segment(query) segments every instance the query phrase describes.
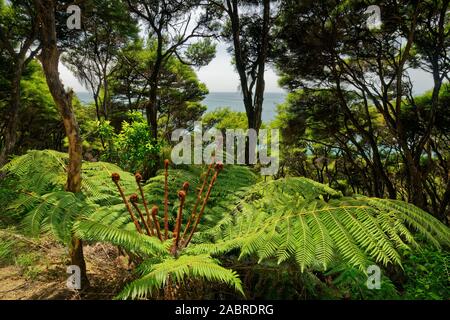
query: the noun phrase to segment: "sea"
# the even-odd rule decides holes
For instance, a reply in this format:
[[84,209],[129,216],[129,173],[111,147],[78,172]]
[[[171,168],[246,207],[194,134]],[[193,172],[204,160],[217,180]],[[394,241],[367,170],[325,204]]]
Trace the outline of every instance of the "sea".
[[[236,111],[245,112],[245,108],[243,102],[241,92],[210,92],[205,98],[202,103],[208,107],[207,111],[212,111],[221,107],[228,107],[232,110]],[[287,93],[283,92],[266,92],[264,96],[262,118],[263,122],[269,122],[275,119],[277,112],[277,106],[285,101]],[[81,102],[86,103],[92,103],[92,97],[89,92],[76,92],[77,95]]]

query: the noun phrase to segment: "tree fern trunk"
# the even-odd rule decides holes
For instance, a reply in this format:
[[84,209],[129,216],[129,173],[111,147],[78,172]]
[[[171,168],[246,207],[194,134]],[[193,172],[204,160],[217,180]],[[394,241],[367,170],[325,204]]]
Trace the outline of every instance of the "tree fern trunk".
[[[69,156],[69,162],[67,170],[67,182],[64,190],[75,193],[80,192],[81,188],[82,143],[79,127],[75,117],[72,105],[72,92],[66,92],[64,86],[59,77],[58,67],[60,54],[57,45],[56,27],[55,18],[55,1],[49,1],[35,0],[37,15],[40,25],[40,34],[42,46],[42,50],[39,58],[42,64],[48,86],[60,114],[62,118],[69,144],[68,150]],[[82,286],[88,286],[88,282],[86,274],[86,269],[81,240],[73,237],[70,251],[71,263],[80,267],[81,273]]]

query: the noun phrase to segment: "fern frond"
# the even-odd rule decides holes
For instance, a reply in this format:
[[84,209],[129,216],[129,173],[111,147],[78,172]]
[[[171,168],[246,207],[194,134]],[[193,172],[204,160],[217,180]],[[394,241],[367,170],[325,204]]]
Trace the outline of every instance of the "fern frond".
[[50,232],[63,242],[68,243],[70,239],[73,222],[79,217],[83,215],[88,215],[93,211],[93,207],[85,203],[78,195],[69,192],[57,191],[40,196],[33,194],[23,194],[23,200],[27,197],[33,202],[34,206],[27,214],[21,223],[24,230],[35,236],[43,232]]
[[149,295],[162,288],[167,284],[169,278],[173,280],[177,283],[181,283],[187,278],[192,279],[192,278],[215,282],[223,283],[233,288],[237,291],[244,295],[241,282],[236,273],[219,265],[217,260],[213,259],[207,255],[198,255],[194,256],[188,255],[183,255],[178,258],[168,257],[163,261],[157,264],[151,263],[147,265],[148,269],[145,275],[127,285],[122,292],[118,295],[117,299],[138,298],[145,298]]
[[157,238],[151,237],[135,232],[135,230],[131,228],[127,229],[120,228],[87,219],[79,220],[74,224],[73,229],[79,238],[92,241],[107,242],[124,248],[144,256],[167,255],[168,253],[168,244],[161,243]]
[[417,245],[414,232],[419,233],[438,248],[442,245],[448,245],[450,237],[449,229],[429,214],[411,205],[400,201],[372,198],[360,196],[353,197],[343,197],[339,192],[334,192],[327,187],[320,187],[316,183],[304,178],[287,178],[257,185],[245,196],[245,203],[239,203],[233,214],[221,222],[214,240],[214,245],[200,245],[198,250],[212,254],[223,253],[228,249],[233,250],[239,247],[241,252],[240,257],[255,255],[260,261],[274,257],[279,263],[293,258],[298,264],[302,272],[307,268],[321,267],[325,270],[334,260],[341,259],[363,271],[373,261],[382,265],[393,264],[401,265],[401,255],[398,249],[406,249]]

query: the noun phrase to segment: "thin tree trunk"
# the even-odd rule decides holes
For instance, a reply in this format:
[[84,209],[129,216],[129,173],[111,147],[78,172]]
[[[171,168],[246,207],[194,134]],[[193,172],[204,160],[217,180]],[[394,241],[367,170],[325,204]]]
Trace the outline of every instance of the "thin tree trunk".
[[13,153],[17,140],[17,135],[18,121],[20,105],[20,84],[22,73],[22,68],[23,64],[22,60],[17,62],[17,67],[14,73],[11,85],[12,86],[11,91],[10,105],[8,111],[7,125],[4,136],[4,146],[0,153],[0,168],[8,161],[8,157]]
[[156,142],[158,138],[157,133],[157,101],[157,88],[158,82],[159,81],[155,80],[151,87],[149,100],[146,106],[146,109],[148,124],[150,126],[151,134],[152,137],[155,141]]
[[423,179],[419,164],[414,161],[414,157],[408,147],[406,142],[400,140],[400,144],[404,152],[404,157],[406,166],[407,176],[407,180],[410,186],[408,194],[409,201],[423,210],[427,210],[427,202],[424,193],[423,183],[422,179]]
[[[258,134],[262,121],[262,108],[264,97],[265,84],[264,75],[268,49],[270,22],[270,0],[263,0],[263,23],[261,37],[261,48],[259,54],[257,64],[256,87],[253,93],[253,80],[249,86],[248,76],[246,71],[247,67],[244,62],[240,36],[240,28],[239,5],[237,0],[227,0],[226,4],[228,13],[231,23],[232,35],[234,51],[234,56],[237,70],[239,75],[244,104],[248,123],[248,129],[254,129]],[[250,163],[249,154],[249,149],[250,145],[248,139],[246,139],[246,155],[245,160],[248,165]]]
[[264,97],[265,86],[265,82],[264,78],[266,61],[268,52],[268,48],[270,23],[270,0],[263,0],[263,23],[261,45],[261,51],[259,55],[258,70],[256,86],[255,92],[254,109],[254,128],[258,133],[262,122],[262,112]]
[[[59,77],[58,67],[60,54],[57,45],[55,14],[55,1],[34,0],[41,29],[40,32],[42,47],[40,58],[46,78],[48,86],[60,114],[62,118],[69,144],[68,150],[69,156],[69,163],[67,169],[67,182],[65,188],[66,191],[75,193],[80,192],[81,188],[82,143],[79,127],[72,106],[72,92],[66,92],[62,83]],[[89,285],[86,273],[86,265],[84,260],[82,244],[81,240],[73,236],[70,251],[71,263],[80,267],[81,273],[82,286],[85,287]]]

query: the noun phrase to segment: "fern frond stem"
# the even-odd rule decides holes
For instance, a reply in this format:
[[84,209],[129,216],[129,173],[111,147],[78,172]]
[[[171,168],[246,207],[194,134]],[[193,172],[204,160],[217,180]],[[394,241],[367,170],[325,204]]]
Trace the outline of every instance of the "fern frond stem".
[[161,234],[160,227],[160,226],[157,215],[158,211],[158,207],[157,206],[153,206],[151,213],[153,220],[155,224],[158,237],[162,242],[163,240],[163,238]]
[[156,235],[155,234],[154,229],[156,228],[154,228],[151,216],[147,211],[146,214],[146,218],[147,224],[149,227],[151,231],[152,236]]
[[147,233],[149,236],[153,236],[154,235],[153,230],[150,229],[149,226],[146,221],[144,217],[142,212],[138,206],[137,203],[131,202],[133,206],[138,213],[145,228]]
[[[144,192],[143,191],[140,181],[140,179],[136,179],[136,183],[137,183],[142,200],[147,217],[147,221],[146,228],[150,228],[152,236],[154,236],[154,233],[152,223],[150,218],[150,214]],[[156,222],[155,223],[156,225]]]
[[165,240],[169,239],[168,238],[168,228],[169,230],[168,221],[168,160],[165,160],[164,166],[165,164],[165,170],[164,177],[165,175],[164,188],[164,228]]
[[187,246],[190,242],[192,238],[192,237],[196,230],[200,220],[204,212],[206,205],[211,193],[213,187],[217,179],[219,173],[221,169],[222,165],[217,164],[216,167],[216,171],[210,182],[208,190],[203,201],[203,203],[200,211],[198,216],[197,217],[193,227],[190,233],[189,237],[184,246],[187,247]]
[[176,255],[175,254],[178,248],[179,241],[180,237],[181,229],[182,216],[184,204],[185,204],[186,194],[184,191],[180,191],[179,194],[180,203],[177,217],[176,222],[173,233],[175,235],[174,240],[172,247],[172,254]]
[[203,191],[205,187],[210,173],[214,163],[214,159],[209,166],[204,178],[201,188],[199,189],[197,197],[192,213],[189,217],[181,239],[182,238],[183,240],[190,226],[192,221],[195,221],[196,214],[197,210],[197,208],[201,200],[203,193]]
[[142,234],[142,230],[133,212],[127,199],[126,198],[122,189],[118,182],[119,181],[113,181],[116,185],[124,203],[138,232]]

